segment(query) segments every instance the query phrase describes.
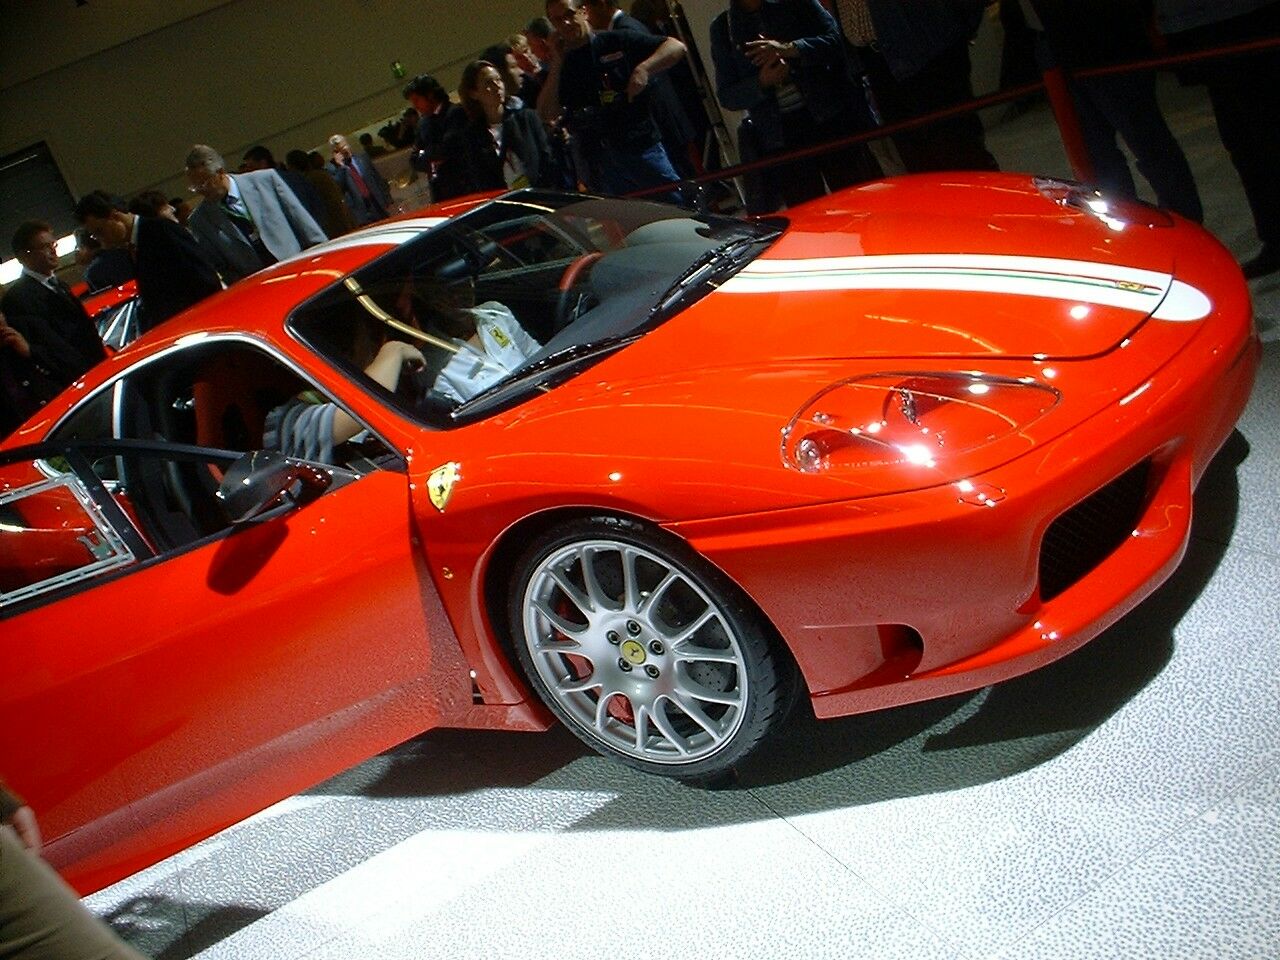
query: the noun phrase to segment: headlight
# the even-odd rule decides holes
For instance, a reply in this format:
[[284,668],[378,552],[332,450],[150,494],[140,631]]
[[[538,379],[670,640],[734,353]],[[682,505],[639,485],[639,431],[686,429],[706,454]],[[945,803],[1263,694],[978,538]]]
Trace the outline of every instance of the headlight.
[[1171,228],[1175,221],[1165,212],[1144,202],[1122,196],[1105,195],[1096,189],[1077,182],[1048,177],[1038,177],[1033,180],[1033,184],[1043,196],[1061,206],[1074,208],[1094,217],[1115,232],[1121,232],[1129,225],[1153,228]]
[[1058,391],[1035,381],[968,373],[899,373],[885,372],[843,380],[824,389],[801,408],[783,429],[782,456],[786,466],[808,473],[876,466],[913,465],[931,467],[997,441],[1030,425],[1051,410],[1060,398]]

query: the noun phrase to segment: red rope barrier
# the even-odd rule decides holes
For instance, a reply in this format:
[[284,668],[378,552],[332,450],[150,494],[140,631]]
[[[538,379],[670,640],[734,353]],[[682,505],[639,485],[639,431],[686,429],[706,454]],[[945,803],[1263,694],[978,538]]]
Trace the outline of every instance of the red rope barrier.
[[856,144],[862,143],[929,125],[935,122],[1016,100],[1043,90],[1048,95],[1069,162],[1077,179],[1084,181],[1092,179],[1092,162],[1088,156],[1075,107],[1066,83],[1068,76],[1095,77],[1174,67],[1202,61],[1222,59],[1280,48],[1280,36],[1180,54],[1163,56],[1067,73],[1059,67],[1046,71],[1041,80],[981,97],[921,116],[891,123],[834,140],[714,171],[683,181],[676,181],[626,194],[632,198],[667,193],[682,183],[708,183],[752,173]]

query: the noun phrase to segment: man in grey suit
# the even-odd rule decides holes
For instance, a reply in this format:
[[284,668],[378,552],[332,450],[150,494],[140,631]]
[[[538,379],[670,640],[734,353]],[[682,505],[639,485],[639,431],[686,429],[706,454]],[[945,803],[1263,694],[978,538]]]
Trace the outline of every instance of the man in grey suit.
[[195,145],[186,158],[186,174],[192,192],[200,194],[203,199],[188,221],[188,227],[209,254],[225,283],[230,284],[266,266],[299,253],[304,249],[328,238],[276,170],[262,170],[239,174],[229,174],[222,156],[206,145]]

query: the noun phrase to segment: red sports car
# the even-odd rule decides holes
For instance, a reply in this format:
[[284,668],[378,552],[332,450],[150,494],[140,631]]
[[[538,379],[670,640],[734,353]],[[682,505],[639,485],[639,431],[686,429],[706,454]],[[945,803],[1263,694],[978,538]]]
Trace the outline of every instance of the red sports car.
[[1200,228],[1139,204],[1111,201],[1066,182],[994,174],[917,177],[869,184],[804,205],[784,220],[739,221],[645,202],[529,191],[433,209],[313,248],[202,303],[104,361],[8,440],[0,454],[1,770],[43,818],[50,858],[83,891],[103,885],[410,736],[437,725],[542,730],[557,718],[598,751],[650,772],[695,779],[718,775],[745,757],[801,694],[826,718],[975,689],[1043,665],[1080,647],[1153,591],[1177,565],[1187,542],[1193,488],[1246,404],[1259,356],[1247,290],[1231,256]]

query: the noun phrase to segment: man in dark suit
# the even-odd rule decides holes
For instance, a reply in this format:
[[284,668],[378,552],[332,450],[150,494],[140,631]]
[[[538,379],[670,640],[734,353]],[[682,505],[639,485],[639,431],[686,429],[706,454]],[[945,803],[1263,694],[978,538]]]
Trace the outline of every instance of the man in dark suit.
[[21,224],[14,234],[12,243],[14,254],[23,266],[22,275],[4,294],[0,307],[12,328],[20,334],[29,347],[29,358],[60,388],[65,387],[107,356],[98,331],[80,302],[54,274],[58,261],[54,238],[49,224],[39,221],[28,221]]
[[75,216],[105,247],[127,247],[135,260],[142,330],[148,330],[221,289],[222,285],[212,264],[192,236],[185,230],[165,218],[142,217],[120,209],[105,192],[95,191],[82,198],[76,205]]
[[433,187],[437,167],[441,159],[444,140],[446,136],[465,126],[467,117],[465,110],[459,105],[452,102],[441,84],[430,75],[423,74],[414,78],[404,87],[403,94],[419,114],[418,125],[410,161],[413,168],[427,173]]
[[37,410],[60,392],[61,386],[39,362],[32,359],[30,346],[22,335],[7,323],[4,314],[0,311],[0,440],[5,437],[24,422]]
[[353,153],[346,138],[338,133],[328,139],[333,153],[327,171],[343,190],[347,204],[360,225],[367,224],[386,219],[392,206],[388,184],[365,154]]
[[106,250],[84,230],[80,228],[77,232],[76,262],[83,267],[82,278],[88,287],[88,293],[94,293],[124,284],[135,278],[134,266],[125,250]]
[[186,158],[186,174],[192,191],[204,198],[189,218],[188,227],[205,250],[226,283],[230,284],[266,266],[296,255],[306,248],[326,240],[327,236],[276,170],[262,170],[241,174],[230,174],[221,155],[206,145],[195,145]]
[[[883,120],[890,124],[942,110],[974,98],[969,45],[981,25],[989,0],[848,0],[827,0],[826,6],[837,20],[865,75]],[[987,148],[981,117],[973,111],[895,134],[892,140],[908,173],[957,170],[999,170],[999,164]],[[1097,28],[1110,29],[1110,22]],[[743,2],[733,0],[731,8]]]

